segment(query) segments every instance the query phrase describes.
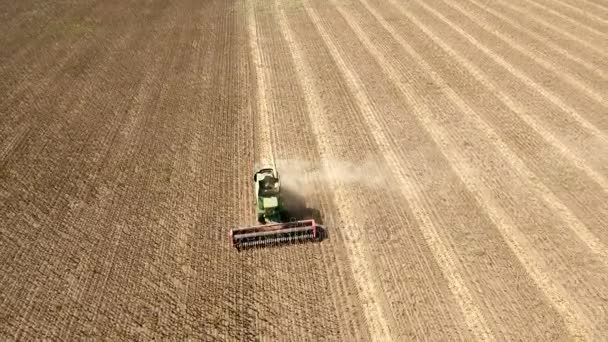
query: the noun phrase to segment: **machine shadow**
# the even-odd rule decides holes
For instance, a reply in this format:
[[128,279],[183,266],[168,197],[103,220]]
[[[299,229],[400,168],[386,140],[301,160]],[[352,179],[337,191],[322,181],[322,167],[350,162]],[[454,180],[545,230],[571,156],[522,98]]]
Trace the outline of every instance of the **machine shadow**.
[[328,238],[328,233],[323,224],[323,217],[320,211],[316,208],[309,207],[307,206],[305,197],[292,190],[292,189],[283,187],[281,190],[281,195],[284,211],[282,221],[286,222],[303,220],[314,219],[317,226],[317,237],[314,241],[319,242],[327,238]]
[[265,244],[261,244],[256,246],[240,247],[239,251],[243,250],[254,249],[279,248],[294,245],[321,242],[329,237],[327,230],[323,225],[323,218],[320,211],[315,208],[307,207],[305,198],[299,194],[289,189],[283,188],[281,190],[281,196],[283,207],[283,211],[281,219],[282,222],[290,222],[314,219],[316,226],[316,238],[312,239],[308,238],[302,239],[297,239],[280,242],[273,242]]
[[305,198],[301,195],[287,188],[283,188],[281,191],[281,195],[284,211],[282,221],[288,221],[314,219],[317,224],[323,224],[321,214],[319,210],[315,208],[311,208],[307,206]]

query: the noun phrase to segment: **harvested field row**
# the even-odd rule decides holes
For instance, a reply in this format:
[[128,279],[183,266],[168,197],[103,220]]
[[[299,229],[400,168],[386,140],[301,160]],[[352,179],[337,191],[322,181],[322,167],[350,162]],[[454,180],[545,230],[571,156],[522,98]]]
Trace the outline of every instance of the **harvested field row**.
[[[0,69],[0,337],[7,340],[105,338],[115,339],[302,340],[599,340],[608,333],[608,85],[608,5],[599,0],[435,1],[366,0],[98,1],[49,3],[39,0],[2,4]],[[314,217],[325,229],[322,241],[236,252],[227,239],[230,228],[255,224],[251,178],[255,164],[272,160],[280,169],[288,196],[307,217]]]

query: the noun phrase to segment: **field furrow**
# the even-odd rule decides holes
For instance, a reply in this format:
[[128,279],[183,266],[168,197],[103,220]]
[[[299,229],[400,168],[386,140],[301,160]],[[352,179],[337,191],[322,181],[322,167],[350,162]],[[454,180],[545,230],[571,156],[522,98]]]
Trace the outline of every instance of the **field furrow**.
[[[514,148],[519,158],[523,160],[532,171],[536,171],[535,179],[539,175],[544,175],[540,179],[552,193],[546,194],[554,201],[558,199],[566,203],[583,222],[605,242],[605,235],[600,227],[604,227],[606,187],[605,168],[599,169],[590,168],[586,161],[577,156],[578,151],[572,151],[551,133],[545,130],[542,123],[536,120],[532,111],[528,109],[513,96],[503,92],[487,78],[481,70],[442,41],[435,39],[439,46],[451,54],[453,58],[468,69],[459,71],[456,65],[443,62],[439,59],[428,56],[427,60],[432,62],[436,67],[451,78],[466,81],[458,86],[464,100],[479,107],[478,115],[496,127],[497,134]],[[480,97],[475,91],[484,85],[492,91],[489,98]],[[579,189],[589,195],[582,198],[576,194],[561,191],[563,187]],[[470,80],[468,73],[472,73],[481,84]],[[590,178],[576,176],[581,170],[585,172]],[[555,160],[564,159],[563,166],[556,165]],[[446,88],[447,82],[443,81],[439,88]],[[524,122],[519,121],[515,114],[519,115]],[[421,41],[419,47],[428,43]],[[484,107],[493,108],[488,112]],[[560,151],[561,157],[553,149]],[[395,39],[400,40],[394,32]],[[502,104],[496,102],[501,99]],[[587,231],[583,227],[581,232]],[[541,137],[547,142],[542,142]]]
[[[608,4],[599,0],[517,0],[513,1],[397,0],[216,0],[0,1],[0,222],[0,340],[180,340],[225,341],[602,340],[608,333],[608,55]],[[262,166],[274,166],[280,175],[282,220],[315,219],[317,239],[236,249],[230,229],[259,224],[255,206],[261,201],[253,175]],[[259,235],[275,234],[260,228]]]
[[[398,73],[398,72],[394,70],[390,70],[385,73],[388,75],[393,75]],[[437,130],[439,127],[435,125],[434,125],[432,121],[426,121],[428,127],[429,126],[434,126]],[[483,202],[487,202],[488,200],[486,199],[485,198]],[[424,121],[424,115],[421,115],[421,119],[422,117]],[[367,29],[366,31],[367,33],[369,29]],[[435,135],[439,137],[441,136],[439,135]],[[375,40],[373,41],[378,41],[376,40]],[[440,133],[439,133],[437,134],[442,134]]]
[[[443,39],[434,32],[425,24],[416,17],[408,15],[413,24],[402,23],[403,30],[421,30],[444,50],[457,57],[459,61],[468,60],[467,68],[480,70],[477,75],[482,72],[487,75],[482,81],[489,86],[493,84],[500,89],[502,94],[508,94],[512,98],[520,100],[530,114],[528,122],[536,121],[540,125],[545,126],[543,134],[548,137],[552,134],[558,136],[564,146],[559,149],[566,149],[572,151],[575,157],[581,158],[597,172],[599,176],[593,176],[596,180],[606,175],[605,159],[602,151],[606,148],[605,133],[597,128],[591,127],[592,132],[581,125],[578,112],[566,112],[560,106],[551,107],[552,103],[547,103],[547,98],[539,96],[535,88],[530,88],[526,83],[514,78],[509,71],[496,65],[472,51],[469,44],[461,38],[457,36],[450,40]],[[447,62],[446,67],[451,68],[454,64]],[[434,58],[430,61],[442,61]],[[582,119],[588,125],[592,125],[587,121]],[[429,51],[432,56],[437,54]],[[581,145],[581,139],[585,141]],[[573,113],[575,117],[570,117]],[[491,92],[490,95],[497,93]],[[600,115],[596,116],[601,119]]]
[[[287,98],[299,96],[299,85],[296,78],[284,76],[294,74],[288,45],[279,32],[272,29],[280,24],[274,4],[254,3],[247,3],[248,35],[256,79],[257,104],[255,112],[254,127],[255,132],[269,132],[267,137],[255,137],[256,149],[256,162],[281,162],[288,159],[315,161],[316,153],[298,148],[302,142],[311,147],[311,142],[302,128],[308,120],[301,101],[284,102]],[[328,283],[328,274],[325,273],[326,261],[324,257],[325,252],[316,246],[304,246],[296,252],[279,248],[272,251],[271,256],[253,252],[249,258],[252,268],[262,270],[257,273],[259,292],[256,296],[257,310],[259,316],[269,316],[278,309],[282,311],[293,311],[294,315],[282,316],[270,321],[260,320],[259,330],[264,338],[276,339],[290,331],[297,331],[302,338],[314,340],[326,335],[339,333],[333,323],[338,317],[329,318],[328,313],[337,310],[334,301],[328,299],[321,289],[332,287],[342,296],[346,297],[337,286],[343,285],[344,280],[340,279],[335,283]],[[298,284],[309,284],[303,289],[292,288],[288,303],[278,296],[281,292],[276,289],[293,287],[294,280]],[[322,200],[318,205],[333,206],[326,200]],[[292,120],[298,120],[300,124],[294,128]],[[310,324],[315,328],[306,328]],[[309,278],[314,275],[314,282]],[[296,279],[300,274],[304,277]],[[326,320],[318,320],[322,316]],[[295,264],[292,260],[299,260]]]
[[[503,23],[507,23],[511,26],[515,27],[519,33],[515,33],[504,24],[500,25],[500,28],[505,31],[505,34],[513,36],[517,35],[520,40],[525,39],[519,34],[522,33],[534,37],[534,41],[526,40],[523,42],[532,49],[547,56],[558,57],[554,54],[549,52],[544,52],[544,47],[537,45],[540,43],[549,47],[554,51],[562,55],[566,58],[586,68],[588,72],[584,72],[573,65],[569,68],[571,72],[583,76],[587,82],[593,82],[598,85],[598,88],[602,89],[608,79],[608,77],[601,68],[597,68],[591,63],[576,55],[552,41],[545,36],[536,32],[532,28],[526,27],[512,18],[510,18],[500,11],[486,6],[486,5],[475,0],[469,0],[475,7],[492,14],[492,18],[487,19],[494,23],[495,18],[499,18]],[[467,12],[477,13],[471,7],[467,7]],[[570,63],[563,61],[559,63],[562,67],[567,64],[570,67]],[[467,1],[463,5],[468,6]],[[593,80],[599,78],[596,82]]]
[[[537,68],[523,68],[530,65],[535,61],[528,61],[510,50],[512,47],[491,49],[487,45],[483,45],[480,41],[464,30],[456,25],[442,13],[422,2],[417,2],[425,10],[432,15],[430,16],[412,7],[412,15],[427,19],[436,20],[446,26],[442,32],[446,32],[445,36],[450,37],[448,28],[458,34],[471,45],[478,49],[519,80],[526,86],[536,91],[549,102],[561,110],[569,114],[575,122],[605,142],[608,138],[604,132],[608,124],[606,119],[602,114],[595,117],[585,117],[590,113],[595,113],[607,109],[604,105],[603,101],[599,100],[597,108],[590,108],[589,99],[585,100],[582,96],[571,98],[576,99],[581,98],[580,103],[568,103],[564,96],[556,91],[562,91],[562,88],[565,94],[569,89],[562,84],[560,87],[551,87],[552,84],[560,85],[553,79],[555,75],[550,78],[543,78],[542,75],[535,76]],[[517,62],[509,62],[506,58],[500,56],[508,56],[515,61],[523,60],[522,67],[514,65]],[[483,33],[479,28],[476,32]]]
[[[552,39],[569,42],[584,47],[584,51],[588,58],[597,59],[597,61],[605,63],[605,59],[607,52],[602,44],[604,38],[594,39],[585,33],[572,32],[571,25],[563,25],[545,17],[543,12],[538,13],[531,10],[525,6],[518,5],[514,5],[510,2],[502,2],[496,2],[501,8],[505,8],[512,12],[517,13],[516,17],[523,16],[531,21],[526,21],[527,24],[534,25],[541,24],[544,30],[549,29],[547,33]],[[571,50],[574,47],[570,45]]]
[[[509,49],[502,44],[503,42],[521,54],[517,60],[521,59],[528,62],[524,64],[535,64],[541,66],[545,69],[545,73],[551,73],[555,77],[560,77],[556,80],[548,79],[542,75],[537,76],[540,83],[545,84],[559,84],[568,83],[573,89],[569,89],[563,90],[569,94],[575,89],[584,94],[584,101],[594,101],[606,109],[606,100],[600,92],[586,84],[588,80],[577,77],[573,74],[564,72],[563,68],[563,64],[554,62],[552,56],[541,56],[530,49],[528,45],[521,44],[516,40],[495,30],[483,28],[490,26],[490,22],[476,16],[471,15],[461,7],[457,5],[449,5],[450,11],[445,7],[438,8],[441,12],[446,13],[453,18],[460,22],[466,22],[474,27],[468,32],[483,32],[488,31],[489,34],[500,39],[501,43],[496,43],[494,39],[490,38],[485,34],[483,36],[488,40],[488,46],[494,46],[495,50]],[[469,20],[457,16],[451,9],[455,9]],[[529,72],[536,77],[536,73]],[[522,55],[528,58],[523,58]]]
[[[315,36],[310,37],[310,27],[313,27],[303,12],[293,12],[280,6],[278,10],[278,22],[285,39],[289,45],[296,73],[304,93],[307,111],[311,124],[311,133],[315,136],[322,165],[326,166],[332,172],[334,161],[342,157],[355,157],[344,154],[353,151],[346,146],[360,146],[359,152],[364,155],[368,147],[355,141],[346,142],[343,137],[353,138],[359,136],[358,127],[351,126],[350,132],[342,130],[341,125],[333,119],[337,113],[351,113],[355,110],[351,101],[347,101],[350,95],[341,80],[334,64],[326,64],[322,73],[313,72],[311,65],[316,65],[328,53]],[[342,235],[359,298],[362,304],[367,326],[372,339],[391,340],[390,331],[380,297],[378,280],[362,240],[357,237],[363,236],[363,218],[356,214],[357,210],[349,194],[338,179],[328,184],[332,200],[337,204],[336,211],[337,217],[327,221],[336,224],[335,232]],[[318,87],[333,89],[342,96],[333,100],[318,91]],[[316,51],[321,53],[305,56],[303,51]],[[295,30],[291,28],[287,22],[298,24]],[[332,139],[332,132],[341,132]],[[307,35],[303,35],[305,28]],[[339,230],[350,230],[344,232]]]
[[[360,80],[351,68],[347,65],[326,31],[322,35],[342,73],[351,85],[352,92],[357,95],[356,99],[371,135],[378,146],[379,151],[383,156],[392,176],[386,175],[388,181],[396,185],[399,189],[403,189],[402,195],[408,202],[414,212],[418,214],[417,221],[421,223],[421,229],[429,246],[433,252],[434,256],[448,281],[448,285],[462,308],[469,326],[474,332],[485,339],[489,338],[489,332],[482,317],[475,306],[468,289],[464,285],[455,264],[455,257],[450,247],[446,246],[437,232],[436,214],[428,212],[427,204],[430,200],[421,197],[423,192],[412,182],[408,178],[407,174],[402,172],[402,167],[399,162],[399,158],[391,145],[395,145],[393,141],[384,134],[385,127],[381,127],[378,123],[383,121],[382,117],[365,93]],[[395,266],[387,260],[387,271]],[[363,61],[354,61],[351,65],[361,65]],[[317,19],[315,12],[310,12],[310,16]],[[336,28],[337,32],[345,32],[340,28]],[[325,31],[316,25],[320,32]],[[391,239],[395,240],[398,236],[392,236]],[[354,45],[348,45],[352,49]],[[332,18],[337,18],[333,14]]]
[[572,12],[572,9],[578,10],[578,8],[569,5],[565,6],[558,0],[551,0],[547,1],[543,0],[525,0],[525,4],[529,4],[545,13],[549,13],[554,16],[564,21],[572,24],[578,27],[580,27],[599,36],[606,36],[608,27],[606,24],[606,20],[599,18],[590,13],[586,15],[577,15],[580,13]]

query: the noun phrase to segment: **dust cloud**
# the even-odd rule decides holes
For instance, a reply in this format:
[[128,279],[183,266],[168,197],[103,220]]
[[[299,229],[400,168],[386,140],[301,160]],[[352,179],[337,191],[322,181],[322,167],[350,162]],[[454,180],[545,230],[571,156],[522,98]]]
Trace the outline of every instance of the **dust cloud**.
[[283,159],[275,161],[277,169],[280,175],[281,183],[281,187],[297,193],[303,196],[308,196],[318,192],[326,190],[333,184],[342,185],[357,185],[366,187],[375,188],[385,183],[386,178],[383,174],[381,166],[382,162],[373,158],[368,158],[364,160],[355,162],[343,160],[324,160],[319,163],[314,163],[306,160],[290,159]]

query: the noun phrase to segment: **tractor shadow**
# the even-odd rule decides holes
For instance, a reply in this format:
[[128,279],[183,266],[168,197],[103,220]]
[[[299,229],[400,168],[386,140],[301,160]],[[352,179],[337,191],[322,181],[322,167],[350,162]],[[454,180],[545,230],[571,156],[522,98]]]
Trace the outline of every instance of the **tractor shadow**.
[[284,211],[282,221],[286,222],[304,220],[314,219],[317,226],[317,238],[315,241],[319,242],[329,237],[327,231],[323,225],[323,218],[320,210],[313,208],[307,206],[305,197],[288,188],[281,188],[281,195]]

